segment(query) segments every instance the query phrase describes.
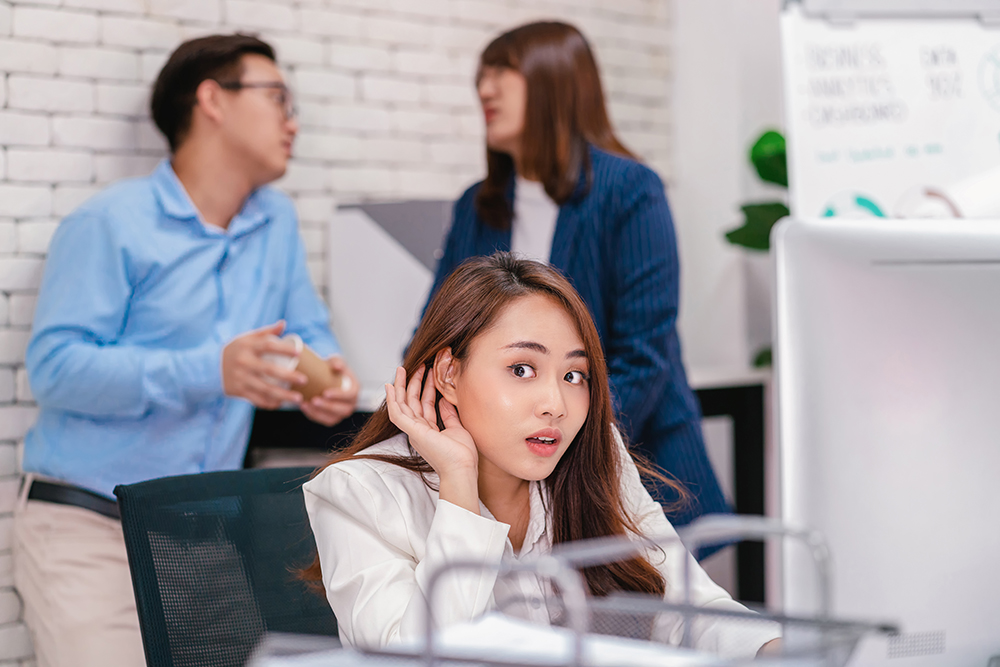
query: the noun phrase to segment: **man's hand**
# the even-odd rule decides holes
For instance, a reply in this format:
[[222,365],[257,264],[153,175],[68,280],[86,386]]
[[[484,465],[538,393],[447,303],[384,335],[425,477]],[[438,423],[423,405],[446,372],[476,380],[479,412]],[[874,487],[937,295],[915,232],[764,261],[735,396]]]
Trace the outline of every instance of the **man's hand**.
[[328,426],[333,426],[352,414],[356,406],[360,385],[356,376],[341,356],[332,356],[327,361],[335,374],[342,374],[343,382],[340,387],[326,389],[321,396],[316,396],[310,401],[302,402],[300,406],[301,411],[310,419],[318,423]]
[[275,410],[285,402],[300,404],[303,398],[300,393],[285,388],[274,383],[281,382],[292,386],[304,384],[307,379],[302,373],[284,368],[261,358],[264,354],[276,354],[295,357],[296,351],[294,343],[278,339],[285,327],[284,321],[279,321],[274,324],[241,335],[233,339],[223,348],[221,366],[224,393],[229,396],[243,398],[260,408]]

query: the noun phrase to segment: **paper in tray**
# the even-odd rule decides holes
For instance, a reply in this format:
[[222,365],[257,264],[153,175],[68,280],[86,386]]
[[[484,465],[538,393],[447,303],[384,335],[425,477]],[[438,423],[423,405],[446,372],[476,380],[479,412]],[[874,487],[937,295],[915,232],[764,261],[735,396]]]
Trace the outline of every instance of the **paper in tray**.
[[[566,665],[572,663],[573,647],[573,633],[567,629],[534,624],[497,613],[490,613],[475,621],[447,628],[438,634],[435,645],[436,654],[473,661],[478,658],[527,665]],[[588,634],[584,638],[584,663],[590,667],[702,667],[722,664],[717,657],[656,643],[601,635]],[[419,654],[423,647],[423,641],[408,646]]]

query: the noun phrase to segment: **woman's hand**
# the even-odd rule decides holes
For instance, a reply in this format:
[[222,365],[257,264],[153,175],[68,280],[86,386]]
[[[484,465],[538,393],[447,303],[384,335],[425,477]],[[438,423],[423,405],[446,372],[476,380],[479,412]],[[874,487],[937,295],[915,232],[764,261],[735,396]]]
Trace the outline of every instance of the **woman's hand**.
[[[470,433],[462,426],[456,407],[442,397],[438,402],[433,372],[428,375],[421,391],[422,380],[426,374],[424,367],[419,368],[407,384],[405,369],[398,366],[394,384],[385,384],[386,404],[390,420],[407,435],[411,445],[439,475],[440,481],[439,497],[479,515],[478,478],[478,451]],[[445,429],[440,431],[437,424],[438,409]]]

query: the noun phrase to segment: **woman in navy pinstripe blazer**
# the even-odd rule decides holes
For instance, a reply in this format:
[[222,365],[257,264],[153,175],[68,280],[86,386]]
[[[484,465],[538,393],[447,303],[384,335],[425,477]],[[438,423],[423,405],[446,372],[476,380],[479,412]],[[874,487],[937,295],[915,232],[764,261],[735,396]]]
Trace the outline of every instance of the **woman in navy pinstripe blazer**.
[[[488,175],[484,181],[469,188],[455,206],[453,223],[438,267],[432,296],[450,272],[467,257],[511,249],[512,227],[516,227],[517,181],[525,188],[539,181],[553,205],[554,227],[549,262],[568,276],[591,310],[603,344],[622,425],[635,447],[686,485],[693,498],[670,519],[678,526],[701,514],[729,511],[708,460],[701,432],[699,406],[685,378],[676,326],[679,274],[675,236],[662,182],[653,171],[636,161],[615,137],[608,120],[596,64],[584,36],[565,23],[531,23],[497,37],[481,55],[477,84],[486,122]],[[665,501],[677,499],[664,489]]]

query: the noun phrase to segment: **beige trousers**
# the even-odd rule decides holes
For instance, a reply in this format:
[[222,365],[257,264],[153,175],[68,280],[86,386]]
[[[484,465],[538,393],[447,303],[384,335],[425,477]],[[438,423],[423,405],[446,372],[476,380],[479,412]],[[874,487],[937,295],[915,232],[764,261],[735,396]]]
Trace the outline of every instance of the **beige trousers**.
[[24,618],[33,640],[38,667],[139,667],[145,664],[144,654],[122,530],[120,522],[81,508],[26,499],[26,488],[15,511],[13,552],[15,586],[24,604]]

